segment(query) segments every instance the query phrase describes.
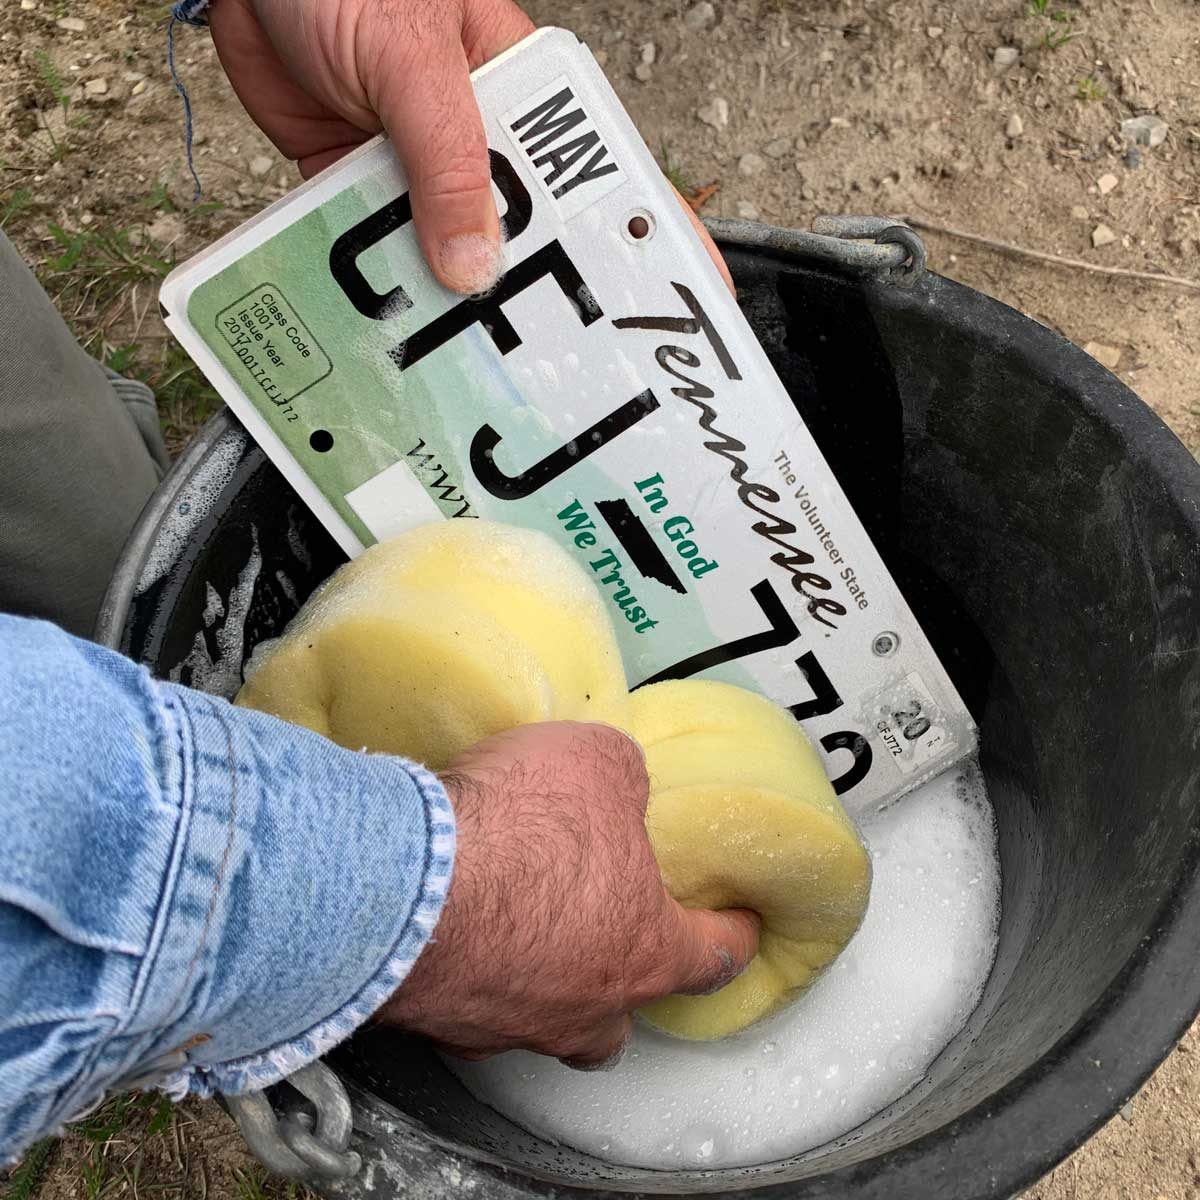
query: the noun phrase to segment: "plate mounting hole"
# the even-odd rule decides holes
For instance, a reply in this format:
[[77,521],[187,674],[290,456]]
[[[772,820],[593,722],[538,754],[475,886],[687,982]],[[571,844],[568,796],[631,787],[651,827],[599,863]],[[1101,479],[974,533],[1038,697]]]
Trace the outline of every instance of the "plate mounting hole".
[[895,654],[900,644],[899,634],[891,631],[884,631],[877,635],[872,644],[873,653],[880,657],[889,657]]
[[648,210],[638,209],[628,214],[624,221],[623,232],[627,240],[633,243],[643,242],[653,237],[656,229],[656,223],[653,216]]

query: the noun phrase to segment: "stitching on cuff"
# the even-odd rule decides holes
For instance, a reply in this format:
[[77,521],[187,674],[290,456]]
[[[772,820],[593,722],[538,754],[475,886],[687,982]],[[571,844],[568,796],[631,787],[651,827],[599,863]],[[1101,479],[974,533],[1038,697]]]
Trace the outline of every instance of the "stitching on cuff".
[[298,1037],[258,1054],[207,1068],[187,1067],[169,1076],[161,1086],[171,1096],[178,1099],[189,1093],[205,1096],[221,1091],[233,1094],[266,1088],[321,1056],[346,1039],[381,1007],[406,977],[429,940],[444,907],[452,871],[456,833],[454,815],[443,785],[431,771],[406,761],[402,765],[418,788],[425,810],[427,844],[419,896],[396,939],[392,952],[355,996],[339,1010]]
[[208,943],[214,917],[220,903],[222,890],[226,882],[231,858],[234,851],[239,813],[238,766],[233,734],[220,707],[211,697],[203,696],[213,719],[223,732],[226,744],[226,765],[229,775],[228,813],[226,838],[216,872],[209,901],[193,954],[189,960],[177,990],[164,1011],[172,1016],[185,997]]

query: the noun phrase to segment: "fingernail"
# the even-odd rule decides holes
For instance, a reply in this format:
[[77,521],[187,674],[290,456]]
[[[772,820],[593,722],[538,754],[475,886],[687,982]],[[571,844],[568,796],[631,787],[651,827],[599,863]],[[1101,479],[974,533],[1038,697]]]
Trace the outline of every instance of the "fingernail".
[[722,989],[741,973],[746,964],[738,965],[730,951],[723,947],[717,947],[716,952],[720,964],[720,970],[714,982],[700,995],[710,995]]
[[440,249],[440,267],[446,284],[454,291],[468,295],[486,292],[496,284],[500,271],[501,262],[500,245],[496,239],[483,234],[461,234],[444,239]]

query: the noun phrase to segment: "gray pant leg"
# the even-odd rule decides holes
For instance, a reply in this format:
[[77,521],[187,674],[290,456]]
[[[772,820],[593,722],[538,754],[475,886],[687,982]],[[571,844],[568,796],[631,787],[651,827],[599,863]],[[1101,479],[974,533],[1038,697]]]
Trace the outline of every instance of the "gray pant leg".
[[162,476],[167,463],[150,390],[142,384],[114,377],[83,351],[9,240],[0,232],[0,611],[49,618],[75,634],[89,637],[114,564],[140,512]]

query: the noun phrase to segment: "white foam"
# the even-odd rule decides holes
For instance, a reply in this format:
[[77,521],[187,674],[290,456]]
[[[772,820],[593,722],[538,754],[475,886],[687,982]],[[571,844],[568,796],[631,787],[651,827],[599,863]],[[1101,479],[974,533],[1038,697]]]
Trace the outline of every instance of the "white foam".
[[[200,469],[195,472],[175,501],[176,514],[164,517],[141,570],[138,589],[144,591],[176,565],[188,548],[200,523],[208,516],[227,483],[231,472],[244,451],[244,439],[230,431],[209,449]],[[187,517],[186,521],[178,521],[174,517]]]
[[999,925],[1000,872],[993,818],[977,765],[943,775],[860,825],[873,861],[873,887],[865,924],[830,970],[798,1003],[742,1034],[718,1043],[683,1043],[640,1025],[624,1061],[613,1072],[579,1073],[541,1056],[515,1051],[476,1065],[448,1060],[474,1095],[534,1133],[617,1163],[659,1169],[752,1165],[790,1157],[843,1135],[914,1087],[977,1005],[994,957]]
[[[197,631],[189,654],[169,673],[172,682],[180,682],[185,668],[190,669],[189,686],[208,693],[232,698],[241,686],[246,621],[252,601],[255,585],[262,568],[262,561],[257,528],[251,525],[252,551],[230,593],[227,613],[219,595],[211,583],[206,583],[206,602],[203,614],[204,629]],[[209,653],[207,633],[223,615],[226,620],[211,634],[216,648],[216,656]]]

